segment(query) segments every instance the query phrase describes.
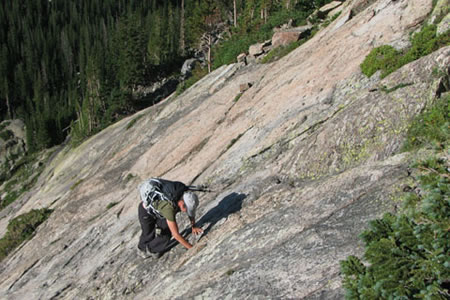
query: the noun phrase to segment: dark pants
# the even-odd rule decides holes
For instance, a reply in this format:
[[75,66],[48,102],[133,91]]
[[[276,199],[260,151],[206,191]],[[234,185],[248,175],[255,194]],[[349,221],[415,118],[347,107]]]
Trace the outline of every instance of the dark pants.
[[[138,246],[139,249],[143,250],[147,248],[150,251],[154,253],[159,253],[164,252],[171,238],[171,233],[168,227],[166,219],[160,219],[153,215],[148,213],[140,202],[138,210],[139,221],[141,226],[141,230],[142,230]],[[157,227],[161,229],[161,234],[156,236],[155,231]]]

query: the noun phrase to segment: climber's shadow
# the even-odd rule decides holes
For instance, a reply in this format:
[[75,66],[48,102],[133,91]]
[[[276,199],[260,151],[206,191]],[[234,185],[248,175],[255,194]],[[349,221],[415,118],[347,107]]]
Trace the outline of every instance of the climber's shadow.
[[[232,214],[239,211],[242,207],[243,200],[246,198],[246,194],[232,193],[221,200],[216,207],[213,208],[209,211],[196,222],[198,227],[202,227],[204,231],[202,237],[207,235],[214,225],[222,219],[227,217]],[[207,228],[203,228],[204,224],[208,224]]]
[[[222,219],[227,217],[232,214],[239,211],[242,207],[243,200],[248,196],[244,195],[246,194],[232,193],[222,199],[215,207],[210,210],[197,221],[196,222],[196,227],[201,227],[204,231],[199,240],[208,234],[213,227]],[[177,244],[177,240],[172,240],[165,251],[168,251],[172,248]],[[192,232],[190,228],[189,228],[182,231],[181,235],[185,237]],[[208,224],[206,228],[202,226]]]

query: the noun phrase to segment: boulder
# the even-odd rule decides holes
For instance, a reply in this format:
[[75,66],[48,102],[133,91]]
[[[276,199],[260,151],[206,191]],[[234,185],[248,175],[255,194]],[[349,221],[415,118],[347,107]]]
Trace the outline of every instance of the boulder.
[[246,58],[247,57],[246,53],[242,53],[237,56],[237,61],[238,63],[242,63],[246,64],[247,63]]
[[297,27],[289,30],[276,32],[273,36],[272,39],[272,43],[273,47],[275,47],[287,45],[293,42],[297,41],[303,37],[311,30],[312,26],[308,25],[305,26]]
[[240,93],[243,93],[249,89],[252,85],[253,84],[249,82],[245,82],[247,83],[240,84]]
[[263,43],[256,43],[258,44],[251,45],[249,48],[249,55],[255,57],[260,55],[264,53],[263,47]]
[[183,76],[190,75],[190,74],[195,66],[197,59],[193,58],[189,59],[187,59],[183,64],[181,71],[181,75]]
[[4,165],[6,161],[10,167],[13,167],[14,161],[20,159],[25,155],[27,150],[26,143],[25,125],[23,121],[16,119],[14,120],[6,120],[0,123],[0,165]]
[[253,57],[257,57],[267,52],[269,47],[271,46],[272,42],[271,40],[268,40],[261,43],[258,43],[250,46],[249,49],[249,56],[255,58]]
[[328,14],[328,13],[332,11],[343,4],[339,1],[333,1],[322,7],[318,10],[317,15],[318,17],[322,19],[326,17]]

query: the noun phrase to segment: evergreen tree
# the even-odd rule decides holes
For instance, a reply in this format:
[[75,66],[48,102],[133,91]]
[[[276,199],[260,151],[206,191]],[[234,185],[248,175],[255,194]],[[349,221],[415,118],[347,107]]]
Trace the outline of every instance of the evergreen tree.
[[118,28],[118,33],[117,44],[119,53],[118,58],[119,56],[118,74],[121,87],[125,89],[133,89],[144,80],[145,73],[146,49],[146,45],[147,43],[144,29],[142,28],[140,20],[133,15],[129,15],[120,22]]
[[349,299],[448,299],[450,295],[449,287],[450,269],[450,218],[450,203],[449,199],[450,191],[449,173],[444,161],[433,159],[420,168],[431,171],[419,177],[419,181],[424,193],[423,199],[414,193],[409,195],[406,202],[407,206],[404,213],[397,216],[390,214],[384,215],[382,219],[371,221],[368,230],[364,231],[361,236],[366,245],[364,259],[369,263],[366,267],[359,258],[352,256],[341,262],[341,269],[344,275],[343,283]]

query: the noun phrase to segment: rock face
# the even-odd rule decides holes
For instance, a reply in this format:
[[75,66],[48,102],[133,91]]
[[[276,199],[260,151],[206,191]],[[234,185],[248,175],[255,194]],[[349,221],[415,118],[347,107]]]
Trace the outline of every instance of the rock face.
[[4,166],[6,163],[10,164],[14,164],[14,161],[20,159],[26,153],[26,149],[25,124],[20,120],[16,119],[14,120],[9,120],[3,121],[0,125],[0,165]]
[[[375,0],[340,27],[329,26],[287,56],[269,65],[239,64],[220,67],[176,98],[169,98],[104,130],[75,149],[62,149],[42,175],[35,189],[14,203],[11,215],[0,219],[0,236],[5,233],[8,220],[33,208],[50,207],[55,211],[32,238],[0,264],[0,298],[11,299],[343,299],[343,292],[339,275],[339,260],[363,251],[358,235],[367,225],[367,221],[396,208],[391,198],[408,176],[409,153],[398,154],[409,123],[436,96],[440,79],[431,75],[436,67],[449,74],[450,46],[407,65],[380,81],[377,77],[367,78],[361,74],[359,66],[371,48],[405,38],[430,13],[432,1],[418,0]],[[140,230],[137,218],[138,195],[137,185],[150,175],[195,184],[207,184],[213,192],[201,194],[197,224],[206,231],[200,238],[188,237],[196,245],[187,252],[178,244],[158,260],[142,260],[135,252]],[[235,102],[241,84],[250,83],[251,87]],[[186,216],[178,215],[180,229],[189,228]],[[342,13],[343,18],[359,2],[354,1]]]

